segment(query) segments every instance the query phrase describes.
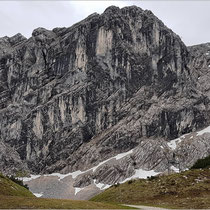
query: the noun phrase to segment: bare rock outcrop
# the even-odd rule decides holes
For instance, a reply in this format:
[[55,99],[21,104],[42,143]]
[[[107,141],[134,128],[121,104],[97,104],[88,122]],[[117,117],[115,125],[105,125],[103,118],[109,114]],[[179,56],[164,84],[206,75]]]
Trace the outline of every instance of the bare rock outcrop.
[[[132,155],[126,157],[121,160],[102,166],[95,171],[76,178],[72,184],[76,187],[83,187],[98,183],[111,184],[122,181],[134,175],[136,169],[163,171],[168,170],[168,160],[173,158],[174,152],[167,147],[167,142],[187,133],[191,133],[208,126],[210,122],[209,101],[209,86],[206,75],[209,69],[209,45],[187,48],[178,36],[168,28],[150,11],[141,9],[135,6],[122,8],[112,6],[108,8],[100,15],[95,13],[78,23],[68,28],[56,28],[51,31],[43,28],[34,29],[31,38],[27,39],[20,34],[10,38],[6,37],[0,38],[0,149],[6,154],[5,144],[11,149],[11,159],[19,163],[13,165],[18,170],[26,170],[33,174],[44,174],[56,172],[67,173],[80,170],[85,171],[118,154],[134,149]],[[181,167],[185,168],[202,155],[191,157],[195,150],[197,155],[203,149],[200,138],[191,142],[189,147],[185,146],[187,151]],[[6,173],[16,172],[7,165],[8,160],[1,155],[1,169]],[[205,155],[209,154],[209,150],[205,149]],[[193,150],[194,146],[201,149]],[[204,141],[209,142],[206,136]]]

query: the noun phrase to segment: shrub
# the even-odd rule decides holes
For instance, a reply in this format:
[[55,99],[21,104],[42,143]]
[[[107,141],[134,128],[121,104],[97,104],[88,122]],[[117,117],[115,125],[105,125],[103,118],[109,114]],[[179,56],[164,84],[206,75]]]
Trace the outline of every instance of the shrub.
[[24,187],[25,188],[29,190],[29,189],[28,185],[23,183],[23,181],[16,178],[12,175],[13,176],[7,176],[7,178],[8,178],[19,185]]
[[193,166],[192,165],[191,169],[195,169],[208,168],[210,167],[210,155],[202,159],[197,160]]
[[118,183],[113,185],[115,186],[113,187],[117,187],[121,184]]
[[135,182],[137,180],[134,179],[132,179],[128,181],[128,184],[131,184]]
[[149,177],[148,175],[147,179],[150,181],[151,181],[157,178],[158,177],[154,176]]
[[129,180],[128,183],[128,184],[132,184],[133,182],[133,180]]

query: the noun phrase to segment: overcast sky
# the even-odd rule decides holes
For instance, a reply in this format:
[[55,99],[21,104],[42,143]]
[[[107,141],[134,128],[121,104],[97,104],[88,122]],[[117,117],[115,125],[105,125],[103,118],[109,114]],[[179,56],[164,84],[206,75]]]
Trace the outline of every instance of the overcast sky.
[[25,36],[30,37],[33,30],[38,27],[43,27],[48,29],[52,29],[56,27],[68,27],[95,12],[102,13],[108,6],[115,5],[121,8],[125,6],[136,5],[144,9],[149,9],[170,28],[180,36],[186,45],[191,45],[210,42],[210,1],[147,1],[96,1],[78,1],[73,1],[0,1],[0,37],[5,36],[12,36],[19,32]]

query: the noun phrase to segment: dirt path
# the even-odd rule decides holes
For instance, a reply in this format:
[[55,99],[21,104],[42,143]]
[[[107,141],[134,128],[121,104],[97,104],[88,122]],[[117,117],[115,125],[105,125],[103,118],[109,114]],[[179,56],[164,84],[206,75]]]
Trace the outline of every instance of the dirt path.
[[128,206],[138,208],[142,210],[170,210],[168,209],[157,207],[144,206],[140,205],[125,205]]

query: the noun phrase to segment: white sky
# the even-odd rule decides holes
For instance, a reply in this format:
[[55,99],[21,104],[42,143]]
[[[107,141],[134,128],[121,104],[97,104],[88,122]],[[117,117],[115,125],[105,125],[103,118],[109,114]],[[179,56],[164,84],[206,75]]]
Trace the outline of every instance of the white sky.
[[144,9],[149,9],[170,28],[180,36],[186,45],[191,45],[210,42],[210,1],[188,1],[190,0],[174,1],[134,1],[80,1],[74,0],[76,1],[0,1],[0,37],[5,36],[12,36],[19,32],[25,36],[30,37],[32,32],[35,28],[42,27],[49,29],[52,29],[56,27],[68,27],[77,22],[83,19],[94,12],[101,13],[109,6],[114,5],[121,7],[132,5],[136,5]]

